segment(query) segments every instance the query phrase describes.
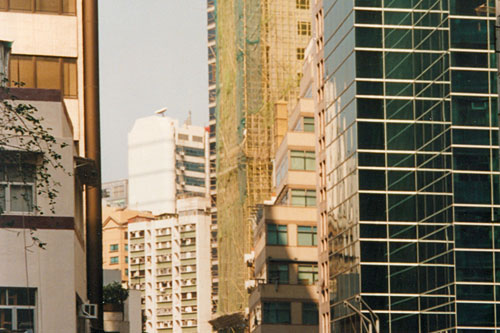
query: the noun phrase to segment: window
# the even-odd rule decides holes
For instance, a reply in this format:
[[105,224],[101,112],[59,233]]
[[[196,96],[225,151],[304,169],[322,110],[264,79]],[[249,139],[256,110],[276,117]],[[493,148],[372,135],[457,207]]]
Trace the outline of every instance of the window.
[[304,122],[304,131],[307,132],[313,132],[315,131],[314,122],[314,118],[312,117],[305,117],[303,118]]
[[189,139],[189,135],[185,134],[178,134],[178,138],[179,140],[183,140],[188,141]]
[[317,244],[317,227],[313,226],[298,226],[298,245],[301,246],[316,246]]
[[309,9],[310,7],[310,5],[309,0],[296,0],[296,8],[299,9]]
[[50,13],[63,14],[76,15],[76,5],[75,0],[9,0],[11,1],[4,0],[0,0],[0,10],[22,11],[35,12],[41,12]]
[[189,177],[184,177],[184,179],[185,185],[194,186],[198,186],[202,187],[205,186],[205,181],[203,178]]
[[[128,233],[126,230],[124,233],[124,239],[128,239]],[[128,245],[125,246],[128,248]]]
[[316,204],[316,194],[315,190],[293,189],[292,190],[291,206],[315,206]]
[[22,162],[19,164],[10,164],[0,165],[0,210],[8,212],[32,212],[34,209],[34,192],[36,172],[34,165]]
[[128,277],[129,271],[128,269],[127,269],[125,269],[125,275],[127,275]]
[[129,263],[129,259],[127,255],[125,258],[125,263],[129,264],[127,263]]
[[296,52],[297,56],[296,55],[297,59],[298,60],[303,60],[305,56],[305,48],[297,48],[297,54]]
[[125,244],[124,247],[125,251],[128,251],[128,244]]
[[64,97],[69,98],[76,98],[78,93],[77,88],[77,64],[75,58],[51,57],[11,55],[10,60],[10,78],[13,83],[17,82],[24,83],[23,87],[27,88],[56,89],[60,90]]
[[178,146],[176,149],[176,151],[180,154],[184,153],[185,155],[190,156],[199,157],[203,157],[205,156],[205,152],[204,149],[192,148],[193,147]]
[[302,303],[302,323],[306,325],[318,325],[319,317],[318,311],[318,307],[316,303]]
[[296,170],[315,170],[315,152],[313,151],[300,151],[292,150],[291,153],[291,169]]
[[16,331],[23,332],[28,331],[30,332],[35,331],[35,325],[34,316],[36,301],[36,288],[10,288],[0,287],[0,328],[9,331]]
[[285,225],[267,224],[267,244],[270,245],[287,245],[287,226]]
[[274,262],[270,262],[272,263],[269,263],[269,272],[268,277],[269,283],[284,284],[288,284],[289,282],[289,267],[287,263]]
[[311,34],[311,24],[310,22],[300,21],[297,24],[297,31],[298,35],[310,36]]
[[308,264],[310,265],[299,265],[298,268],[298,281],[300,284],[307,285],[311,285],[315,283],[317,281],[318,277],[318,269],[317,265],[313,264]]
[[182,170],[183,168],[188,171],[201,172],[205,172],[205,164],[201,163],[197,163],[185,161],[178,161],[177,160],[176,165],[177,168]]
[[119,262],[119,257],[117,256],[113,257],[110,257],[110,264],[118,264]]
[[288,167],[288,159],[285,155],[285,157],[280,164],[277,169],[276,174],[276,186],[279,186],[287,173]]
[[291,324],[290,302],[265,302],[263,305],[263,311],[264,313],[263,318],[263,322],[267,324]]
[[110,250],[111,252],[118,251],[119,249],[119,245],[117,244],[111,244],[110,246]]

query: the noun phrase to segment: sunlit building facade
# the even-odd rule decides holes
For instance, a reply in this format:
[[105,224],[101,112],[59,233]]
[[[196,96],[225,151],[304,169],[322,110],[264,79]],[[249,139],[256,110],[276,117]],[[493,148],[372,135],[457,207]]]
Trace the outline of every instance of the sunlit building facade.
[[210,184],[209,191],[211,206],[211,260],[212,282],[212,311],[215,313],[217,309],[218,291],[218,262],[217,239],[217,232],[216,179],[216,72],[216,47],[216,10],[217,0],[207,0],[207,31],[208,53],[208,76],[209,110],[209,172]]
[[148,333],[165,332],[211,332],[208,321],[211,315],[210,284],[210,220],[208,199],[199,197],[192,197],[176,200],[176,214],[166,214],[149,221],[141,220],[133,221],[128,224],[129,284],[132,289],[140,290],[142,297],[143,331]]
[[[500,239],[496,225],[500,206],[499,186],[497,100],[497,74],[494,43],[494,3],[483,1],[448,1],[357,0],[353,1],[318,1],[313,9],[317,76],[315,91],[318,171],[320,271],[320,327],[322,332],[359,332],[363,325],[375,325],[369,319],[372,313],[380,319],[380,332],[424,332],[447,331],[474,332],[497,329],[499,308],[497,289]],[[345,307],[344,301],[349,302],[358,312]]]
[[[59,332],[87,332],[93,329],[102,329],[102,311],[97,310],[100,319],[87,320],[81,310],[82,303],[94,303],[99,308],[101,304],[102,268],[100,246],[92,246],[100,243],[100,192],[94,189],[100,188],[99,132],[91,130],[99,127],[97,55],[97,19],[95,1],[68,0],[0,1],[0,75],[2,86],[9,85],[10,90],[1,94],[2,107],[0,111],[3,125],[0,161],[0,242],[2,249],[0,256],[0,331]],[[19,144],[18,138],[26,143],[34,139],[25,132],[10,137],[6,126],[5,109],[8,104],[15,105],[24,104],[37,109],[32,115],[48,133],[41,141],[49,140],[52,135],[56,143],[52,145],[41,143],[35,155],[26,151],[28,144]],[[39,156],[50,156],[51,149],[58,154],[62,168],[57,168],[55,163],[44,165]],[[12,153],[19,157],[16,163],[6,157]],[[49,176],[49,187],[45,187],[40,168],[44,177]],[[11,123],[26,129],[26,123]]]

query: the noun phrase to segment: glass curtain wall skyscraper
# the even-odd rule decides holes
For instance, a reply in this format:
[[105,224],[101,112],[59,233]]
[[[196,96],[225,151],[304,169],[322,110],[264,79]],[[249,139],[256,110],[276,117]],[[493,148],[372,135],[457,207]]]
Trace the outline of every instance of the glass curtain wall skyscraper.
[[[497,224],[500,206],[497,105],[497,74],[494,42],[495,2],[485,0],[323,0],[322,5],[314,8],[318,75],[316,96],[319,103],[316,109],[320,221],[320,253],[328,254],[328,265],[320,264],[321,302],[329,304],[329,316],[322,315],[321,331],[358,332],[366,320],[343,304],[347,301],[369,318],[368,304],[380,320],[380,332],[424,332],[447,331],[473,332],[500,327],[500,290],[496,284],[500,277],[500,230]],[[358,294],[363,302],[355,300]]]

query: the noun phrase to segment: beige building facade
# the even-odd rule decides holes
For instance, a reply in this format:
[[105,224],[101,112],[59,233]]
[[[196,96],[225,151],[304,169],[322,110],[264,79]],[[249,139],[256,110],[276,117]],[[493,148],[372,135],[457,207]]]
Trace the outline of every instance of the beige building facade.
[[249,301],[249,331],[258,333],[289,332],[318,332],[318,297],[317,288],[318,268],[316,204],[316,171],[314,125],[314,105],[312,99],[307,97],[311,76],[305,76],[302,80],[301,98],[295,103],[290,103],[288,109],[284,103],[276,104],[275,135],[276,153],[274,162],[274,185],[276,196],[273,202],[267,202],[262,205],[253,219],[253,253],[247,256],[247,263],[250,267],[251,279],[247,281],[246,286],[250,294]]
[[[100,276],[98,268],[90,278],[86,271],[90,267],[100,267],[100,255],[96,259],[89,249],[89,235],[94,233],[85,233],[89,219],[98,224],[101,216],[94,220],[95,215],[86,208],[83,198],[85,186],[99,184],[99,158],[95,148],[99,141],[99,132],[85,131],[97,124],[99,117],[95,94],[99,82],[83,79],[91,70],[98,58],[86,62],[87,66],[84,71],[84,44],[89,43],[97,26],[96,16],[92,16],[93,1],[72,0],[42,1],[0,1],[0,41],[6,41],[11,46],[8,70],[2,74],[7,74],[11,91],[0,99],[10,99],[13,94],[17,99],[13,104],[32,104],[37,110],[34,115],[57,141],[53,148],[61,157],[62,169],[49,164],[46,172],[57,185],[53,188],[58,191],[55,202],[39,191],[42,180],[33,173],[21,181],[16,175],[16,168],[26,166],[35,168],[40,165],[37,159],[13,165],[7,163],[0,165],[0,203],[4,211],[0,218],[0,272],[0,327],[9,330],[31,330],[35,332],[89,332],[90,326],[96,328],[103,327],[99,320],[87,320],[81,310],[81,304],[98,302],[100,291],[93,287]],[[91,114],[95,115],[93,124],[85,123],[85,117]],[[16,152],[21,156],[28,156],[20,144]],[[83,6],[87,8],[87,20],[84,25]],[[94,88],[84,91],[84,85],[90,83]],[[22,88],[17,88],[16,82],[23,82]],[[47,148],[41,148],[40,153],[47,154]],[[89,34],[84,38],[83,34],[84,28]],[[95,196],[86,196],[91,202]],[[38,246],[45,243],[45,250]]]
[[124,284],[128,282],[129,259],[128,254],[128,227],[129,223],[154,220],[154,216],[148,212],[143,212],[113,207],[103,207],[103,269],[120,270],[121,274],[121,280]]
[[132,289],[140,290],[142,294],[142,312],[145,319],[143,331],[148,333],[165,332],[210,332],[208,321],[211,315],[210,227],[210,204],[206,198],[196,197],[191,197],[177,200],[177,210],[175,214],[157,216],[153,221],[129,223],[129,284]]

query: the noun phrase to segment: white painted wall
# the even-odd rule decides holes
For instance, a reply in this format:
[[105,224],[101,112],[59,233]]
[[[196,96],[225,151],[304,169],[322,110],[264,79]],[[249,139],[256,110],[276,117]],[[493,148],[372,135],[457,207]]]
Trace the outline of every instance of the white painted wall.
[[175,129],[178,121],[167,117],[151,116],[136,120],[133,127],[128,136],[128,163],[129,185],[129,207],[133,209],[150,211],[154,214],[175,213],[176,186],[175,179]]
[[78,57],[78,49],[77,45],[78,41],[77,35],[78,31],[77,16],[8,12],[0,12],[0,40],[14,41],[12,49],[12,54],[24,54],[67,57]]

